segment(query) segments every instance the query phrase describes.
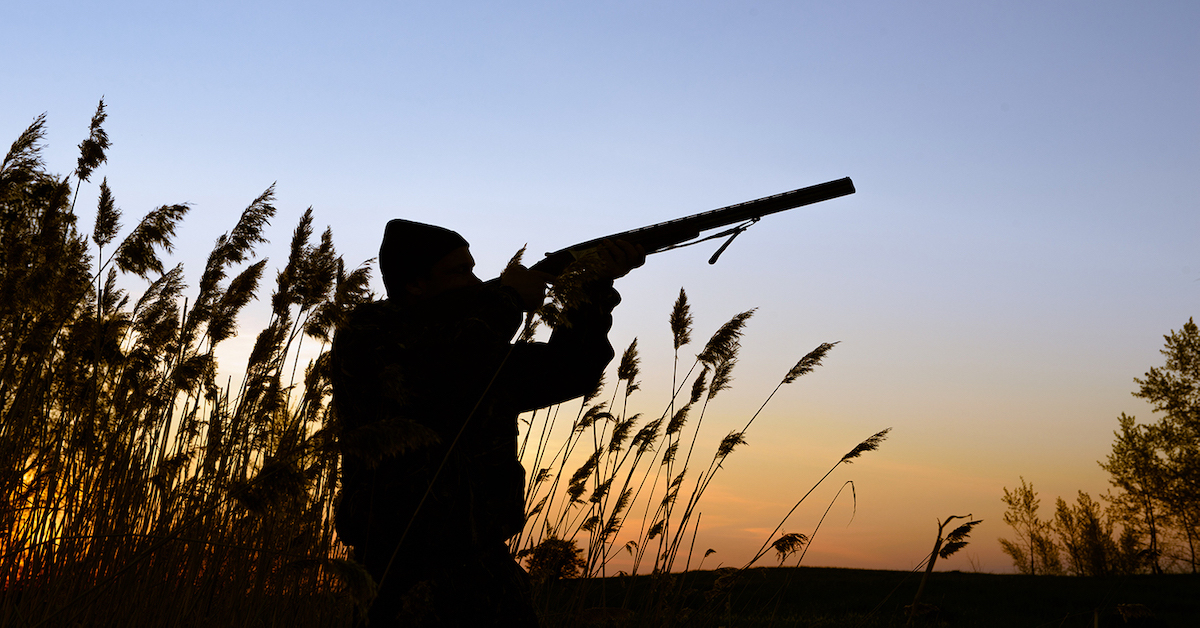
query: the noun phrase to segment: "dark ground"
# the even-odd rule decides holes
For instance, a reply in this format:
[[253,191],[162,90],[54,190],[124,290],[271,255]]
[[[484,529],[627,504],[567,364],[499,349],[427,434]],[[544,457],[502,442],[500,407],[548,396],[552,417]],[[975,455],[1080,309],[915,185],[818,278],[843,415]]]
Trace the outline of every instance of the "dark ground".
[[[903,626],[921,575],[895,571],[800,567],[753,569],[730,577],[714,571],[693,572],[654,583],[649,577],[593,579],[582,591],[578,582],[566,581],[539,588],[538,599],[546,626],[661,626],[666,625],[733,626]],[[932,573],[920,602],[934,606],[914,626],[1048,627],[1139,626],[1200,627],[1200,575],[1182,575],[1103,577],[1033,576],[953,572]],[[667,600],[656,605],[647,600]]]

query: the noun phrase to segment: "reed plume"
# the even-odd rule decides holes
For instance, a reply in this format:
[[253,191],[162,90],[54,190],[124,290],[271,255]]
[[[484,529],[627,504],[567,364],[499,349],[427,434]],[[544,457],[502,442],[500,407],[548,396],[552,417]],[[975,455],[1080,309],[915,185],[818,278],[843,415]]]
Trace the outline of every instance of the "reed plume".
[[89,125],[89,136],[79,144],[80,155],[77,161],[77,167],[75,173],[80,181],[88,181],[94,169],[106,161],[106,150],[111,146],[108,136],[102,125],[107,117],[102,97]]
[[805,546],[809,540],[807,536],[801,533],[784,533],[771,544],[771,548],[778,554],[781,567],[789,556],[795,553]]
[[625,396],[627,397],[639,388],[639,384],[635,381],[639,373],[639,361],[637,349],[637,340],[636,336],[621,356],[617,370],[617,379],[626,382],[626,389]]
[[783,379],[782,384],[790,384],[800,377],[813,371],[817,366],[821,365],[821,361],[832,348],[840,342],[822,343],[816,348],[798,361]]
[[110,243],[116,235],[120,228],[120,210],[115,207],[115,202],[105,176],[101,183],[96,219],[93,234],[93,240],[99,248]]
[[756,310],[752,309],[736,315],[718,329],[713,335],[697,357],[700,362],[713,367],[736,356],[746,323]]
[[673,338],[674,349],[676,350],[690,343],[693,321],[685,290],[681,288],[669,318],[669,323]]
[[41,154],[41,142],[45,136],[46,117],[44,113],[36,117],[34,121],[14,140],[0,165],[0,190],[4,193],[3,197],[7,202],[11,197],[7,196],[15,191],[17,186],[26,184],[39,175],[43,175],[44,163]]
[[164,205],[148,213],[118,247],[115,253],[115,265],[122,272],[135,274],[147,280],[150,272],[161,275],[163,271],[163,264],[158,255],[158,248],[168,253],[173,251],[173,240],[177,225],[190,209],[185,203],[174,205]]
[[838,464],[844,463],[850,464],[864,453],[877,450],[882,443],[886,438],[892,428],[887,428],[869,437],[857,445],[849,452],[842,457]]

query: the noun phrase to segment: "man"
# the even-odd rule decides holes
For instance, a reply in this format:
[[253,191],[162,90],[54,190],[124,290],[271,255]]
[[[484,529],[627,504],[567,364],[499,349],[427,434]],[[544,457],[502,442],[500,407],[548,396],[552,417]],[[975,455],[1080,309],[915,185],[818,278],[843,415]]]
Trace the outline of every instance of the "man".
[[511,343],[525,313],[541,305],[550,276],[515,265],[504,272],[497,285],[478,280],[466,240],[450,229],[395,219],[386,227],[378,261],[389,298],[358,307],[336,334],[333,345],[333,390],[342,459],[342,496],[336,515],[337,530],[380,587],[369,615],[370,626],[536,625],[526,573],[509,555],[505,541],[523,527],[524,471],[516,457],[518,413],[576,398],[593,389],[614,353],[607,339],[612,309],[621,301],[611,282],[644,262],[644,251],[625,242],[606,242],[599,252],[601,263],[595,279],[584,286],[587,301],[564,313],[569,324],[555,330],[547,343]]

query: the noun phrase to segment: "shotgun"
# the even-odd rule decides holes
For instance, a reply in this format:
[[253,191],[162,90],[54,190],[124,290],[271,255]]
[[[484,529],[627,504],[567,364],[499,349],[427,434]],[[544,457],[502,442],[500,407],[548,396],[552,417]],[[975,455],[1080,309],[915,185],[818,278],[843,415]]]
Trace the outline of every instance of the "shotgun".
[[[623,240],[643,246],[647,255],[682,247],[725,236],[729,236],[708,261],[712,265],[738,235],[767,215],[855,193],[853,182],[848,177],[737,204],[578,243],[556,251],[547,253],[546,257],[533,265],[531,269],[558,275],[573,261],[601,244],[603,240]],[[740,223],[730,229],[701,238],[703,232],[734,224]]]

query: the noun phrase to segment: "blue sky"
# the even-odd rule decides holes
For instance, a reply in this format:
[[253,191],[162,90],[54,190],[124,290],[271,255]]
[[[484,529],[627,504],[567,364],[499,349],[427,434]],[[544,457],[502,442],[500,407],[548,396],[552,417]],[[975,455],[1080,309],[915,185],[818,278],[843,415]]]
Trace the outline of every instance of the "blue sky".
[[[745,417],[795,361],[822,340],[842,340],[822,369],[784,390],[754,427],[714,491],[699,538],[733,564],[846,449],[884,426],[896,428],[884,448],[839,473],[856,481],[859,503],[854,524],[823,533],[805,563],[906,569],[921,560],[938,517],[971,512],[986,519],[956,569],[972,554],[985,570],[1009,569],[994,539],[1005,534],[999,496],[1024,474],[1047,500],[1108,488],[1095,460],[1105,457],[1120,411],[1150,418],[1147,406],[1129,396],[1134,378],[1160,362],[1161,335],[1180,327],[1200,306],[1200,123],[1199,5],[1194,3],[710,2],[81,3],[18,0],[0,10],[0,47],[5,59],[0,134],[12,139],[40,113],[49,115],[49,166],[68,173],[98,98],[106,98],[113,148],[98,175],[107,177],[128,222],[161,203],[192,202],[177,251],[193,281],[207,249],[252,198],[276,181],[280,212],[264,254],[280,260],[295,219],[309,205],[352,264],[374,256],[383,223],[397,216],[456,228],[470,240],[482,274],[493,274],[524,243],[532,252],[845,176],[858,185],[857,195],[771,217],[741,236],[715,267],[704,264],[713,246],[660,255],[618,285],[625,297],[611,338],[621,348],[636,336],[645,358],[645,404],[657,408],[669,383],[670,340],[665,317],[681,285],[695,302],[699,338],[742,309],[760,308],[749,326],[734,390],[713,411],[716,439]],[[803,532],[824,509],[813,505],[788,527]]]

